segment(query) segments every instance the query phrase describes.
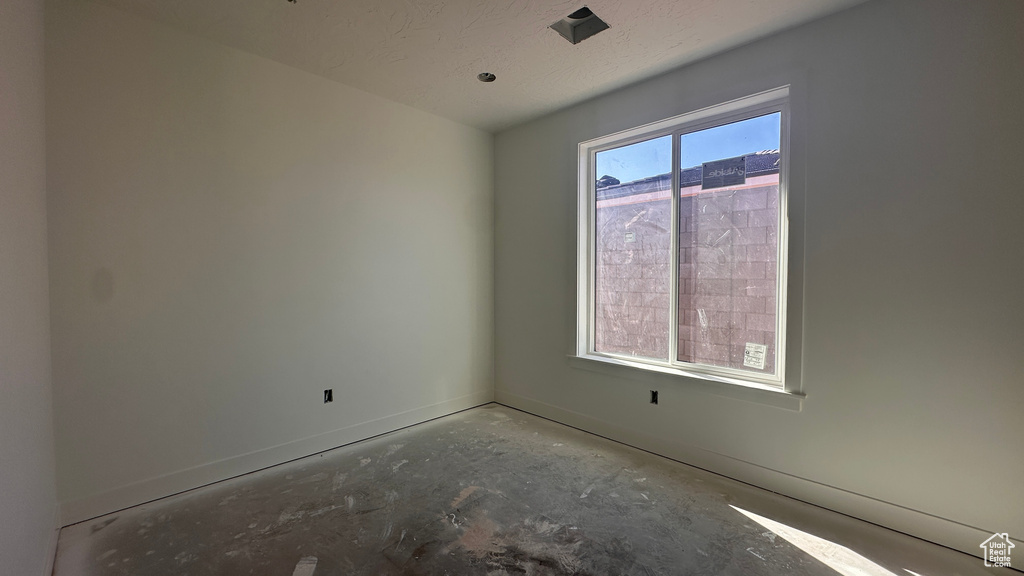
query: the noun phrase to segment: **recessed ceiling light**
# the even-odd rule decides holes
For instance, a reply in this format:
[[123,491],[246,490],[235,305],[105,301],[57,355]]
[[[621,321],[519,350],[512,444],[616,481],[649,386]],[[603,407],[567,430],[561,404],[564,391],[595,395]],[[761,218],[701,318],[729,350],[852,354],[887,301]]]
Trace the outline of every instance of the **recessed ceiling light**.
[[571,43],[576,44],[610,27],[588,8],[585,6],[566,17],[554,23],[550,27]]
[[488,72],[483,72],[479,74],[478,73],[477,77],[479,81],[487,83],[492,82],[496,80],[496,76],[492,73]]

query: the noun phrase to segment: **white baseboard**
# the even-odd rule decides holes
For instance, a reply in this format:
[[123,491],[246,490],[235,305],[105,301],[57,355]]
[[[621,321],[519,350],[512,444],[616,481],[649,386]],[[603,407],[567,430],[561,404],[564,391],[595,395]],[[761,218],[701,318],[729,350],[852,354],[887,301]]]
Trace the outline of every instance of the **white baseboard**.
[[108,491],[61,503],[60,510],[60,526],[66,526],[158,499],[345,445],[493,401],[493,391],[487,390],[365,422],[306,438],[125,485]]
[[596,434],[604,437],[802,501],[901,532],[975,556],[980,556],[979,543],[990,537],[991,533],[978,528],[782,472],[666,438],[659,438],[586,415],[529,398],[497,390],[495,396],[496,402]]

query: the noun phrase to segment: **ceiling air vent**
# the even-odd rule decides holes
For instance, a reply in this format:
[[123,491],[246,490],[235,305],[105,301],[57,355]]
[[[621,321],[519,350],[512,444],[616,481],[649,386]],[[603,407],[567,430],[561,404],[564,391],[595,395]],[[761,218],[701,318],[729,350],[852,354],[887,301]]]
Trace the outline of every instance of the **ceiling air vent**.
[[549,26],[574,45],[600,32],[609,28],[609,25],[602,20],[587,7],[583,7],[564,18]]

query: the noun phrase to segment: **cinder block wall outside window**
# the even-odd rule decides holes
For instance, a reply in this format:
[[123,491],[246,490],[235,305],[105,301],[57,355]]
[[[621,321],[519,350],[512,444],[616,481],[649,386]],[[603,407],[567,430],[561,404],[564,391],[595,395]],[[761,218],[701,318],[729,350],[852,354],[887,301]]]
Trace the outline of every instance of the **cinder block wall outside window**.
[[[751,174],[743,185],[701,191],[698,168],[683,171],[680,205],[679,327],[678,360],[742,369],[747,342],[768,345],[765,373],[775,372],[775,329],[779,177],[777,169]],[[595,346],[598,351],[663,359],[668,358],[669,292],[671,227],[669,174],[647,180],[598,190],[597,213]],[[692,181],[696,169],[698,181]]]

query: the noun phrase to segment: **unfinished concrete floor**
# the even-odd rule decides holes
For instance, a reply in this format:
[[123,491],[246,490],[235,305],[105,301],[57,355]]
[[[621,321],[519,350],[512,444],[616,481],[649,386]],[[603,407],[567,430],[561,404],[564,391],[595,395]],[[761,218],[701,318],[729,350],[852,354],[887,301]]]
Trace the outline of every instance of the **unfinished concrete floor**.
[[981,560],[634,449],[517,411],[493,404],[66,528],[61,532],[55,571],[56,576],[127,575],[220,575],[303,576],[352,575],[601,575],[740,574],[924,576],[987,573]]

